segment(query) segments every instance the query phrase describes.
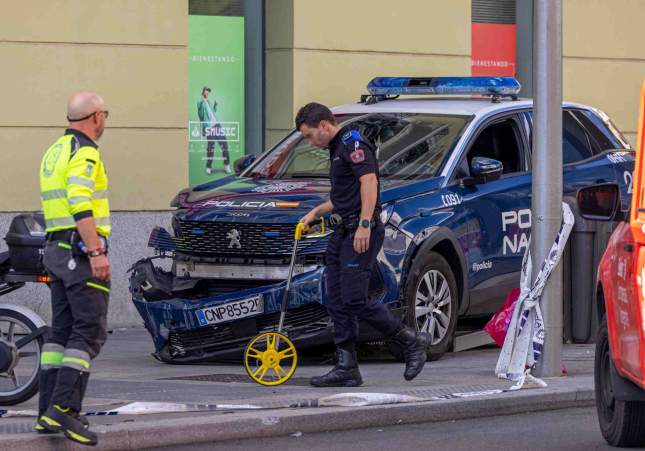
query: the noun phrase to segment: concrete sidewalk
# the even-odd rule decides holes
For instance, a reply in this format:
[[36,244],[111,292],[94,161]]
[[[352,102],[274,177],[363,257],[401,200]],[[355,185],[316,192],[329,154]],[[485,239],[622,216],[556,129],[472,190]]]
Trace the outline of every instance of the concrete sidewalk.
[[[99,433],[99,449],[133,449],[244,438],[419,422],[440,421],[591,405],[593,401],[593,347],[589,345],[565,345],[566,377],[547,379],[548,388],[528,388],[515,392],[500,392],[511,385],[507,382],[498,380],[493,373],[499,350],[488,348],[448,355],[438,362],[431,362],[413,382],[405,382],[402,376],[403,364],[377,356],[362,361],[361,369],[366,385],[356,389],[316,389],[308,385],[308,378],[327,370],[329,363],[312,360],[301,363],[289,383],[276,387],[263,387],[251,382],[241,365],[191,365],[181,366],[159,363],[150,356],[152,345],[147,332],[142,329],[118,330],[111,334],[101,355],[93,364],[93,373],[85,404],[86,411],[111,409],[133,401],[153,401],[208,404],[252,404],[262,409],[244,411],[228,409],[196,412],[89,417],[94,429]],[[31,432],[34,418],[0,418],[0,442],[8,449],[82,449],[59,436],[43,436]],[[424,402],[356,407],[303,407],[314,405],[319,398],[349,392],[402,394],[424,398]],[[8,410],[31,410],[36,408],[36,398]]]

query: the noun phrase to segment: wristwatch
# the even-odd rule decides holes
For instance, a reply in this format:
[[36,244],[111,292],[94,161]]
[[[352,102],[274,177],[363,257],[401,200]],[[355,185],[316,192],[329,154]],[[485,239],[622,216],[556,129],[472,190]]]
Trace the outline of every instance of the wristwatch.
[[370,223],[371,221],[367,219],[362,219],[359,224],[360,224],[361,227],[366,228],[370,228]]
[[90,257],[97,257],[101,255],[105,255],[107,253],[105,249],[104,248],[100,248],[92,251],[90,251],[86,254]]

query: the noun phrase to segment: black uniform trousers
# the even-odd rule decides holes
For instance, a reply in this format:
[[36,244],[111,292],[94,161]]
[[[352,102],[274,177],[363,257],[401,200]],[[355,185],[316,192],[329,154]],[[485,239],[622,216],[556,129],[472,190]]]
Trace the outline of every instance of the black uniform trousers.
[[53,241],[46,244],[44,260],[45,266],[52,279],[50,285],[52,301],[52,326],[48,341],[62,346],[67,349],[74,349],[86,352],[92,359],[97,356],[107,337],[107,317],[110,282],[96,280],[92,278],[91,268],[89,258],[84,255],[76,255],[71,250],[59,246],[59,242]]
[[[43,261],[51,280],[50,284],[52,307],[52,326],[45,346],[51,349],[60,349],[63,353],[61,364],[56,368],[41,369],[41,381],[47,381],[47,387],[41,387],[41,398],[38,409],[43,410],[53,404],[68,407],[77,412],[81,410],[83,399],[90,373],[90,361],[97,356],[107,337],[107,317],[110,282],[93,279],[89,258],[80,252],[75,252],[69,243],[62,241],[50,241],[46,244]],[[47,373],[52,373],[51,377],[47,378]]]
[[334,325],[334,341],[337,346],[356,342],[358,335],[359,320],[363,320],[386,336],[394,335],[401,326],[401,320],[394,315],[383,303],[369,300],[368,292],[371,274],[376,262],[376,257],[382,246],[384,235],[384,226],[377,220],[377,226],[371,230],[369,246],[368,250],[361,254],[356,253],[353,247],[354,233],[346,233],[334,232],[330,239],[326,253],[326,282],[328,301],[327,308]]

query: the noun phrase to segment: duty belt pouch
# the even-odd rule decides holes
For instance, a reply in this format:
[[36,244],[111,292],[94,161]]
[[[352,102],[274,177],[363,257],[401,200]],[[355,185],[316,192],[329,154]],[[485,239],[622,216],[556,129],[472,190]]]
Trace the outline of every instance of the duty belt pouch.
[[86,281],[92,277],[92,272],[88,257],[83,254],[77,255],[71,244],[64,241],[48,241],[45,247],[43,262],[48,272],[56,278],[61,280],[66,288],[75,284]]
[[[87,255],[86,251],[80,235],[77,231],[73,231],[70,238],[70,244],[72,247],[72,253],[76,256],[82,256],[86,257]],[[100,240],[107,253],[108,245],[107,241],[104,237],[99,237]]]

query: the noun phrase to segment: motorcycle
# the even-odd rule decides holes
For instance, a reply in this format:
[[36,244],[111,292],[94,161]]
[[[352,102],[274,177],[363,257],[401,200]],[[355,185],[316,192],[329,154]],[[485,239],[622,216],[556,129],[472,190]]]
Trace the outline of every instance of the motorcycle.
[[[38,392],[38,375],[42,349],[47,331],[47,326],[43,319],[33,311],[23,306],[0,303],[0,406],[17,404],[28,400]],[[9,250],[0,253],[0,297],[23,287],[27,283],[48,283],[49,279],[42,264],[42,256],[46,238],[43,214],[20,214],[12,220],[9,231],[5,237]]]

